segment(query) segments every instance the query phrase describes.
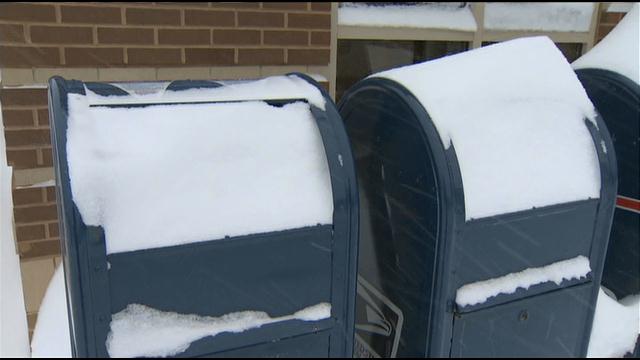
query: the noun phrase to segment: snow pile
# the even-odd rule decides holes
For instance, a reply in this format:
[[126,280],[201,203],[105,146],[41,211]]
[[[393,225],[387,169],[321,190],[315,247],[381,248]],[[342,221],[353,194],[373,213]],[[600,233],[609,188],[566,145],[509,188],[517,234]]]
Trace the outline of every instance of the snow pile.
[[588,351],[588,358],[622,357],[628,353],[633,352],[640,330],[640,295],[631,296],[618,302],[611,298],[600,288],[597,303]]
[[561,31],[584,32],[589,31],[594,8],[594,3],[550,3],[530,2],[526,3],[508,2],[487,2],[484,11],[485,15],[484,22],[485,29],[494,30],[516,30]]
[[591,271],[589,259],[583,256],[554,263],[543,267],[535,268],[530,268],[516,273],[512,273],[501,277],[469,284],[463,286],[457,290],[456,298],[456,302],[460,307],[469,306],[484,303],[490,298],[503,294],[513,294],[519,287],[528,290],[531,286],[548,282],[553,282],[559,285],[565,280],[579,279],[587,276]]
[[584,122],[584,118],[595,119],[595,110],[571,67],[551,40],[546,37],[532,37],[505,42],[419,64],[406,66],[372,75],[393,80],[403,85],[421,102],[433,121],[445,147],[454,146],[462,175],[467,220],[561,203],[599,197],[600,187],[599,164],[593,141]]
[[327,303],[321,303],[307,308],[288,316],[272,318],[265,312],[253,311],[246,311],[227,314],[220,317],[206,317],[194,315],[185,315],[172,312],[163,312],[140,304],[131,304],[122,311],[112,316],[111,330],[108,336],[106,346],[111,357],[164,357],[176,355],[187,350],[191,343],[202,338],[225,332],[238,333],[251,329],[258,328],[264,325],[291,320],[314,321],[329,318],[331,314],[331,305]]
[[70,334],[65,288],[64,271],[60,264],[56,270],[50,282],[40,307],[36,324],[34,330],[31,344],[32,352],[32,357],[40,358],[59,357],[64,357],[68,358],[72,357]]
[[613,71],[625,76],[640,85],[640,6],[636,3],[631,10],[607,36],[593,48],[573,63],[574,69],[593,68],[598,68]]
[[307,103],[298,102],[279,107],[256,101],[231,103],[166,105],[128,108],[90,107],[85,96],[70,94],[67,150],[72,194],[85,224],[103,226],[106,236],[107,254],[183,244],[236,236],[332,223],[333,203],[329,171],[321,136]]
[[[8,166],[6,158],[6,149],[4,136],[0,136],[0,357],[29,357],[29,346],[27,318],[23,294],[20,261],[16,248],[13,219],[12,182],[12,167]],[[4,133],[2,111],[0,107],[0,133]]]
[[407,28],[425,28],[457,30],[475,32],[477,28],[474,16],[468,6],[461,7],[441,4],[409,5],[373,5],[358,3],[341,3],[338,12],[338,24],[352,26],[392,27]]
[[180,90],[182,91],[162,91],[170,83],[164,82],[113,84],[130,93],[130,96],[101,96],[87,90],[87,95],[92,105],[109,104],[117,103],[122,104],[176,102],[210,102],[290,99],[305,99],[310,103],[323,110],[325,109],[325,100],[320,91],[305,80],[294,75],[289,76],[275,76],[253,81],[217,81],[225,86],[217,88]]

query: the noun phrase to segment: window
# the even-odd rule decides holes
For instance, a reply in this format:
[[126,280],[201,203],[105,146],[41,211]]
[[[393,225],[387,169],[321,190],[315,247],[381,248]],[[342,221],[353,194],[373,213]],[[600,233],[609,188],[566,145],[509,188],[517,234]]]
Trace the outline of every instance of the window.
[[[574,61],[582,55],[583,44],[579,43],[555,43],[555,44],[563,54],[569,63]],[[482,46],[492,45],[497,42],[482,42]]]
[[345,40],[338,40],[337,76],[336,87],[336,99],[339,100],[344,92],[358,81],[373,73],[400,66],[412,64],[468,50],[468,42],[428,41],[371,40]]

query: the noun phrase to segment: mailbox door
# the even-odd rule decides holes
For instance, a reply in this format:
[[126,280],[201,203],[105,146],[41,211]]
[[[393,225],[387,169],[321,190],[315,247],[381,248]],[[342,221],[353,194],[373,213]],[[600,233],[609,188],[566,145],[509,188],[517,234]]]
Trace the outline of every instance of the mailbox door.
[[592,282],[489,308],[472,312],[454,314],[454,334],[451,353],[451,357],[539,357],[558,356],[575,357],[582,356],[581,351],[585,339],[582,333],[574,330],[585,328],[591,306],[588,301],[593,288]]

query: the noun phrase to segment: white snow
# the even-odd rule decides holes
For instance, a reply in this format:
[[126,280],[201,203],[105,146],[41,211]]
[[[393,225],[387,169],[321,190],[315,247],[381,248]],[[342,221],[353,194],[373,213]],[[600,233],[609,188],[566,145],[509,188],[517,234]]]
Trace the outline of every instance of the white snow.
[[60,264],[51,279],[39,310],[31,344],[32,353],[32,357],[38,358],[61,357],[69,358],[72,357],[67,305],[65,289],[64,270]]
[[325,99],[317,88],[306,81],[294,75],[289,76],[273,76],[258,80],[248,81],[216,81],[224,85],[223,87],[207,89],[194,89],[179,91],[164,91],[169,82],[127,83],[113,84],[129,92],[130,96],[123,97],[119,96],[101,96],[87,90],[87,95],[92,105],[119,103],[124,104],[171,102],[233,101],[293,99],[305,99],[310,103],[323,110],[325,109]]
[[640,85],[640,12],[638,3],[635,3],[633,7],[613,30],[593,48],[573,63],[574,69],[595,68],[609,70],[621,74]]
[[396,81],[406,87],[423,105],[434,122],[445,148],[454,145],[462,176],[467,220],[561,203],[600,197],[600,171],[595,146],[583,119],[595,119],[595,110],[572,68],[551,40],[546,37],[533,37],[513,40],[419,64],[406,66],[372,75]]
[[85,224],[105,227],[107,254],[218,239],[228,236],[236,236],[332,223],[333,203],[329,171],[321,137],[308,104],[301,102],[275,107],[259,101],[207,104],[164,105],[130,108],[89,107],[86,97],[70,94],[67,149],[72,195]]
[[601,358],[622,357],[628,353],[633,352],[636,342],[640,333],[640,295],[631,296],[618,302],[610,297],[601,289],[599,291],[587,357],[592,358]]
[[422,28],[445,29],[476,32],[477,27],[474,16],[468,6],[461,7],[443,4],[407,5],[371,5],[359,3],[341,3],[338,12],[338,25],[407,28]]
[[218,317],[179,314],[174,312],[164,312],[139,304],[131,304],[122,311],[112,316],[111,329],[107,339],[107,349],[111,357],[164,357],[171,356],[184,352],[195,341],[205,337],[212,336],[225,332],[238,333],[265,325],[290,320],[314,321],[329,318],[331,314],[331,305],[327,303],[322,303],[306,308],[288,316],[272,318],[265,312],[255,311],[245,311],[228,314]]
[[[12,167],[8,166],[6,159],[6,150],[4,136],[0,136],[0,357],[29,357],[29,346],[27,316],[24,300],[19,256],[16,247],[13,219],[12,182]],[[0,134],[4,133],[4,128],[2,120],[2,111],[0,107]]]
[[567,2],[561,3],[527,2],[522,3],[514,2],[487,2],[484,11],[485,15],[484,22],[485,29],[494,30],[517,30],[550,31],[560,31],[585,32],[589,31],[594,8],[594,3],[571,3]]
[[535,268],[531,268],[515,273],[511,273],[504,276],[487,280],[464,285],[457,290],[456,299],[456,303],[462,307],[484,303],[490,298],[503,294],[513,294],[519,287],[528,290],[531,286],[548,282],[553,282],[559,285],[565,280],[579,279],[587,276],[591,271],[589,259],[583,256],[554,263],[543,267]]
[[629,12],[632,8],[634,4],[635,3],[623,2],[613,2],[611,3],[610,3],[606,10],[606,12],[621,12],[625,13]]

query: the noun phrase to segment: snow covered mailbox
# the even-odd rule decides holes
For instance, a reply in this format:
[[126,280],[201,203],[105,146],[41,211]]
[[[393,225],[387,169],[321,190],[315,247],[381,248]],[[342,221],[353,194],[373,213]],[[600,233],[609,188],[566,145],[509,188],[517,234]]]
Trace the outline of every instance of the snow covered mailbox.
[[360,228],[358,294],[356,302],[356,354],[360,356],[585,356],[612,216],[616,186],[615,158],[608,133],[569,64],[551,41],[543,36],[502,43],[457,55],[375,74],[352,87],[339,104],[356,159],[360,199]]
[[639,6],[635,5],[620,23],[597,45],[573,64],[580,80],[611,133],[618,162],[618,196],[611,237],[604,268],[602,283],[620,299],[640,292],[640,120],[640,63]]
[[118,85],[51,78],[49,85],[58,194],[64,235],[63,254],[70,313],[72,348],[75,356],[338,356],[351,355],[356,277],[357,192],[353,162],[346,133],[334,104],[312,79],[293,74],[248,82],[174,82],[159,91],[149,91],[159,83]]

